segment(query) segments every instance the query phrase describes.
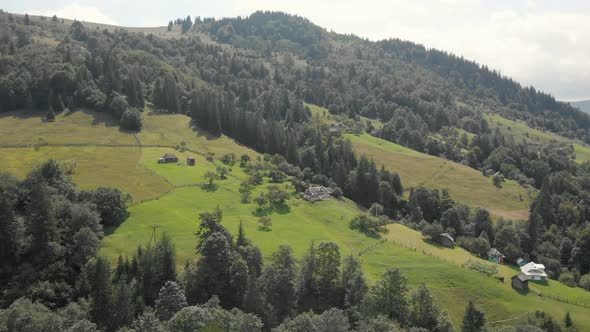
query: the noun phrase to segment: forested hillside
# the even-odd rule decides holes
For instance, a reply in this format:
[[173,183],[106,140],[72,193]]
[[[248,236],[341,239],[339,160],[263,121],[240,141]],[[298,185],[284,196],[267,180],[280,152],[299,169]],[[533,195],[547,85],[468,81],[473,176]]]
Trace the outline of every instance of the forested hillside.
[[[576,162],[577,147],[590,142],[590,117],[575,108],[469,60],[409,42],[394,39],[375,42],[330,32],[301,17],[272,12],[257,12],[245,18],[186,18],[170,20],[168,27],[146,33],[109,26],[0,12],[0,117],[39,117],[48,124],[80,110],[86,110],[100,122],[105,114],[119,127],[126,145],[138,146],[147,137],[151,143],[171,145],[164,133],[146,132],[146,110],[150,110],[150,127],[158,120],[156,114],[182,114],[213,138],[224,135],[264,155],[251,163],[249,157],[239,162],[249,177],[239,189],[247,204],[252,190],[266,178],[301,193],[314,184],[328,187],[336,198],[347,197],[371,213],[350,221],[350,228],[378,238],[386,223],[397,222],[421,231],[436,244],[442,233],[456,237],[459,245],[481,257],[492,246],[502,249],[509,264],[521,257],[545,264],[550,277],[568,285],[590,289],[590,163]],[[0,226],[17,236],[2,247],[2,306],[17,305],[0,314],[0,323],[15,312],[34,305],[18,297],[36,298],[45,307],[62,308],[71,300],[91,300],[89,317],[68,318],[67,312],[52,313],[51,319],[65,329],[92,321],[108,332],[133,323],[138,332],[148,321],[167,321],[166,328],[181,331],[184,323],[191,331],[212,325],[239,322],[250,329],[306,330],[305,324],[328,327],[331,323],[355,323],[340,330],[395,330],[399,327],[451,331],[449,319],[433,302],[429,289],[421,286],[409,294],[406,277],[393,267],[369,288],[356,259],[343,259],[341,271],[339,246],[330,241],[311,248],[298,266],[290,247],[279,247],[263,267],[261,251],[242,235],[235,240],[221,224],[223,212],[213,206],[201,215],[196,247],[200,260],[187,265],[182,280],[176,276],[173,240],[165,238],[119,262],[112,276],[108,262],[96,256],[103,226],[118,226],[127,211],[124,194],[113,189],[78,192],[57,164],[48,161],[22,181],[3,176],[0,192],[16,194],[0,201],[3,215]],[[488,211],[454,201],[445,188],[408,187],[393,167],[376,163],[371,155],[360,155],[348,137],[369,134],[417,151],[460,163],[484,174],[495,185],[523,186],[534,192],[528,222],[493,221]],[[529,140],[488,122],[491,117],[518,121],[539,132],[550,132],[564,140]],[[289,197],[277,187],[253,199],[261,208],[280,209]],[[481,331],[485,323],[478,309],[469,304],[463,323]],[[540,311],[525,324],[545,329],[558,323]],[[232,167],[220,166],[207,173],[211,190],[216,179],[224,179]],[[313,115],[309,103],[325,107],[334,121],[328,123]],[[107,214],[105,201],[114,201],[120,207],[115,221]],[[202,314],[208,326],[190,325],[190,311]],[[5,148],[27,148],[28,143],[0,143]],[[80,213],[93,223],[74,224]],[[234,165],[236,156],[228,153],[224,165]],[[185,136],[179,135],[178,149],[186,148]],[[121,313],[113,313],[113,305],[127,308]],[[262,228],[268,228],[269,219],[261,219]],[[48,308],[34,307],[40,316]],[[425,313],[418,309],[425,304],[431,308]],[[40,140],[35,148],[49,144]]]
[[578,108],[584,112],[589,113],[590,113],[590,100],[585,100],[583,101],[571,102],[571,103],[573,106]]

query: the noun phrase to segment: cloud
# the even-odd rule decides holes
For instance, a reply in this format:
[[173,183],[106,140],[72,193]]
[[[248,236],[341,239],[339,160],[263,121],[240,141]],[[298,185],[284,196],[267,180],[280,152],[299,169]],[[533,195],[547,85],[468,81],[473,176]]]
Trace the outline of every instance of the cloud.
[[568,11],[561,9],[544,10],[540,0],[493,2],[477,0],[365,0],[361,2],[350,0],[300,0],[296,2],[272,0],[233,0],[234,15],[246,15],[258,9],[279,10],[307,17],[317,24],[341,33],[353,33],[375,40],[387,38],[399,38],[421,43],[428,47],[442,49],[482,63],[507,75],[526,85],[534,84],[538,89],[551,93],[562,99],[573,99],[590,97],[590,44],[587,39],[590,34],[590,14],[589,10]]
[[80,5],[76,3],[72,3],[64,6],[64,7],[56,9],[30,10],[29,12],[35,15],[51,16],[56,15],[61,18],[75,19],[81,21],[100,23],[113,25],[117,25],[118,23],[115,19],[104,13],[96,7],[92,6]]

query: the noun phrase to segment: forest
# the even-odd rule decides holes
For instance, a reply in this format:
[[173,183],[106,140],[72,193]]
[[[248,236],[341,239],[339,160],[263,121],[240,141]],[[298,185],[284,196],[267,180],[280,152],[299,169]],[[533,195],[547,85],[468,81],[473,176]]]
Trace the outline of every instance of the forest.
[[[590,290],[590,163],[576,164],[574,150],[568,144],[519,141],[490,128],[483,114],[491,113],[526,122],[530,127],[590,143],[590,118],[579,110],[476,63],[399,39],[373,42],[353,36],[333,34],[303,18],[275,12],[258,12],[246,17],[220,19],[189,17],[169,21],[168,30],[180,24],[182,33],[177,39],[118,30],[89,29],[81,22],[66,23],[61,19],[23,16],[0,12],[0,113],[39,110],[46,121],[76,109],[90,109],[111,115],[125,132],[141,132],[143,111],[147,104],[162,112],[187,114],[200,127],[215,136],[225,135],[259,152],[275,156],[277,169],[295,179],[293,186],[302,189],[311,184],[329,186],[364,207],[423,232],[435,240],[443,231],[455,236],[461,246],[481,257],[492,246],[502,250],[511,264],[521,257],[545,264],[551,278]],[[121,257],[115,267],[96,253],[105,231],[126,219],[128,198],[115,187],[80,192],[55,161],[43,164],[22,181],[5,174],[0,179],[0,292],[0,330],[15,331],[72,330],[202,331],[214,330],[341,331],[454,330],[443,309],[436,306],[426,285],[410,291],[405,276],[393,267],[376,284],[369,286],[355,257],[340,257],[338,246],[331,242],[312,243],[304,260],[298,263],[287,245],[266,259],[241,231],[235,240],[221,224],[224,212],[218,209],[199,215],[200,224],[195,239],[195,249],[201,258],[177,272],[173,241],[165,236],[146,247],[139,247],[134,257]],[[486,174],[514,180],[538,190],[527,223],[504,220],[493,223],[488,211],[456,204],[447,192],[417,187],[404,199],[403,179],[366,156],[355,154],[349,141],[312,116],[306,102],[323,106],[334,116],[342,116],[361,124],[361,117],[379,120],[384,126],[363,131],[410,148],[463,163]],[[551,317],[539,311],[513,331],[573,330],[571,317]],[[462,331],[483,331],[485,314],[471,303],[466,309]],[[373,233],[370,221],[356,220],[350,227]],[[205,42],[201,34],[210,36],[215,42]],[[17,318],[29,313],[26,323]]]

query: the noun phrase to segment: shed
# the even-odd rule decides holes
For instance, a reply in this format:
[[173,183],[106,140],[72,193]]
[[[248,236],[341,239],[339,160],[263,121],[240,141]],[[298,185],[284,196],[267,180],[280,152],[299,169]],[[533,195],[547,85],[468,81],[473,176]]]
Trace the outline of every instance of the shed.
[[167,163],[178,162],[178,157],[175,155],[171,153],[166,153],[165,155],[158,159],[158,163]]
[[196,162],[196,159],[192,157],[187,157],[187,165],[191,166],[195,166]]
[[518,258],[516,261],[517,265],[520,267],[521,267],[527,264],[527,262],[522,258]]
[[440,236],[440,241],[441,245],[442,245],[449,248],[454,248],[454,239],[450,234],[446,233],[442,233]]
[[489,252],[488,253],[488,261],[500,264],[503,264],[504,262],[505,256],[499,251],[495,248],[491,248]]
[[523,273],[516,275],[511,278],[511,284],[514,289],[521,290],[528,290],[528,279]]

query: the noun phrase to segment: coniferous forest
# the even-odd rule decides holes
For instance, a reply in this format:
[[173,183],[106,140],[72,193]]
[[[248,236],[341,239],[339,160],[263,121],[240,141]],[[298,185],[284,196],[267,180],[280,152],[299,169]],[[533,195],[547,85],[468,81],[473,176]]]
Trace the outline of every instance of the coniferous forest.
[[[89,109],[111,115],[125,131],[142,132],[142,113],[147,105],[162,112],[188,115],[200,127],[215,136],[225,135],[273,159],[273,169],[290,176],[297,191],[303,191],[310,183],[334,188],[337,195],[347,197],[372,213],[408,225],[435,240],[443,233],[453,234],[460,246],[482,257],[494,246],[512,263],[522,256],[546,265],[549,277],[590,291],[590,163],[576,163],[574,148],[563,142],[542,143],[516,139],[490,127],[484,115],[489,113],[524,122],[530,127],[590,144],[590,116],[547,94],[522,85],[487,67],[454,55],[396,39],[373,42],[354,36],[329,32],[306,19],[277,12],[257,12],[247,17],[221,19],[189,17],[170,20],[167,31],[179,26],[182,34],[175,39],[118,29],[93,29],[80,22],[0,12],[0,113],[38,109],[49,122],[58,114],[78,109]],[[164,235],[138,248],[132,257],[119,257],[117,264],[97,255],[102,237],[128,217],[129,197],[114,187],[80,191],[55,161],[47,161],[21,180],[0,173],[0,331],[456,331],[485,331],[486,313],[470,302],[461,326],[453,326],[444,308],[438,305],[426,284],[410,290],[407,277],[397,268],[389,268],[376,282],[368,283],[357,256],[344,256],[335,242],[311,242],[304,259],[296,259],[291,247],[284,245],[266,258],[240,227],[236,237],[222,225],[223,211],[215,206],[199,215],[194,243],[199,259],[177,270],[174,240]],[[362,131],[420,152],[458,162],[484,173],[496,173],[538,190],[526,223],[492,219],[488,210],[471,208],[454,201],[447,191],[418,187],[405,197],[402,178],[366,156],[356,154],[350,141],[313,116],[308,103],[327,108],[330,114],[362,124],[366,118],[383,122],[382,128],[362,127]],[[500,331],[574,331],[572,319],[535,312],[517,325]],[[353,229],[378,236],[383,222],[360,216],[350,222]],[[47,36],[58,41],[57,46],[39,42]]]

